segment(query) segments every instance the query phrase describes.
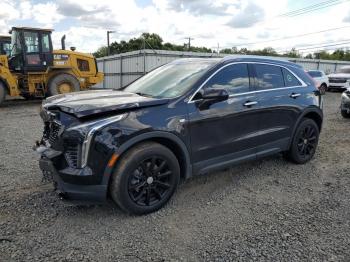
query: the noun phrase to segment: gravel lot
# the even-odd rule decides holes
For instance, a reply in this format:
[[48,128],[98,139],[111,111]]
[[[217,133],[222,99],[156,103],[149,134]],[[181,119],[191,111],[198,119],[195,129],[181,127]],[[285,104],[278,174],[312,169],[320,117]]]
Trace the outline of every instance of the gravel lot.
[[280,155],[238,166],[224,171],[193,178],[182,184],[170,204],[154,214],[140,217],[127,216],[111,203],[101,206],[79,207],[66,205],[58,200],[50,184],[41,183],[41,175],[36,157],[31,148],[35,140],[40,138],[42,126],[38,113],[40,103],[34,102],[11,101],[0,110],[0,261],[44,260],[49,261],[166,261],[170,260],[199,261],[255,260],[276,261],[350,261],[350,140],[349,133],[350,121],[342,118],[339,111],[340,93],[328,93],[325,97],[325,120],[317,155],[309,164],[297,165],[286,162]]

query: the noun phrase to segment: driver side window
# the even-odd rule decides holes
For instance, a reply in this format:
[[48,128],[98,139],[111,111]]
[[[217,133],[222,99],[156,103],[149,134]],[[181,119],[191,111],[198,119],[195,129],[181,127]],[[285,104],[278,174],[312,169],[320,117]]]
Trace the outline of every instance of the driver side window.
[[229,94],[229,95],[233,94],[237,94],[247,92],[249,92],[249,81],[248,64],[234,64],[226,67],[221,70],[216,74],[205,84],[204,88],[222,88],[226,90]]

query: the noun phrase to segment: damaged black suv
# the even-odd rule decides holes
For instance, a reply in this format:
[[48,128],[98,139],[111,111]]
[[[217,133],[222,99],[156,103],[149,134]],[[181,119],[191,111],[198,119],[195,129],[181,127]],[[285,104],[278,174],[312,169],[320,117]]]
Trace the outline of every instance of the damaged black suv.
[[299,65],[285,61],[259,57],[241,56],[231,56],[221,59],[181,59],[159,67],[131,84],[123,90],[108,90],[90,91],[60,95],[46,99],[43,103],[41,114],[45,124],[43,136],[36,146],[36,150],[41,154],[40,167],[45,175],[52,177],[61,196],[69,200],[104,201],[109,197],[128,213],[141,214],[152,212],[162,207],[172,196],[180,181],[196,174],[201,174],[245,161],[252,160],[281,152],[289,159],[296,163],[305,163],[314,156],[323,120],[322,105],[322,98],[313,82]]

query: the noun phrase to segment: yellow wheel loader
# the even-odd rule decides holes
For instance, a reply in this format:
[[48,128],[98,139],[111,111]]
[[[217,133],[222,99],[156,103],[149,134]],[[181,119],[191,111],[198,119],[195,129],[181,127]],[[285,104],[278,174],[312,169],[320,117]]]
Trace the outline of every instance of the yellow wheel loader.
[[11,49],[8,55],[4,54],[0,56],[0,105],[5,99],[6,94],[12,97],[19,96],[26,98],[41,98],[54,95],[85,90],[102,81],[104,76],[102,72],[98,72],[96,60],[92,55],[78,52],[73,48],[70,50],[65,50],[65,36],[62,37],[62,50],[53,50],[51,35],[53,30],[47,29],[20,27],[13,27],[11,31]]

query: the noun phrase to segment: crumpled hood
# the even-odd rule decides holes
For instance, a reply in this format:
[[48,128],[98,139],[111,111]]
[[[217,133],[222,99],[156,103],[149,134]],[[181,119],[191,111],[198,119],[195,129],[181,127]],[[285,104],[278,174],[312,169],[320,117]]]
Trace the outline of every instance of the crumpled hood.
[[64,112],[72,114],[79,118],[109,112],[114,112],[123,111],[130,109],[152,106],[164,104],[168,102],[168,99],[161,99],[141,96],[137,94],[114,90],[96,90],[92,91],[87,91],[58,95],[48,98],[43,101],[43,108],[48,109],[46,110],[58,109]]
[[332,73],[334,74],[326,75],[330,78],[346,78],[350,79],[350,74],[346,73]]

